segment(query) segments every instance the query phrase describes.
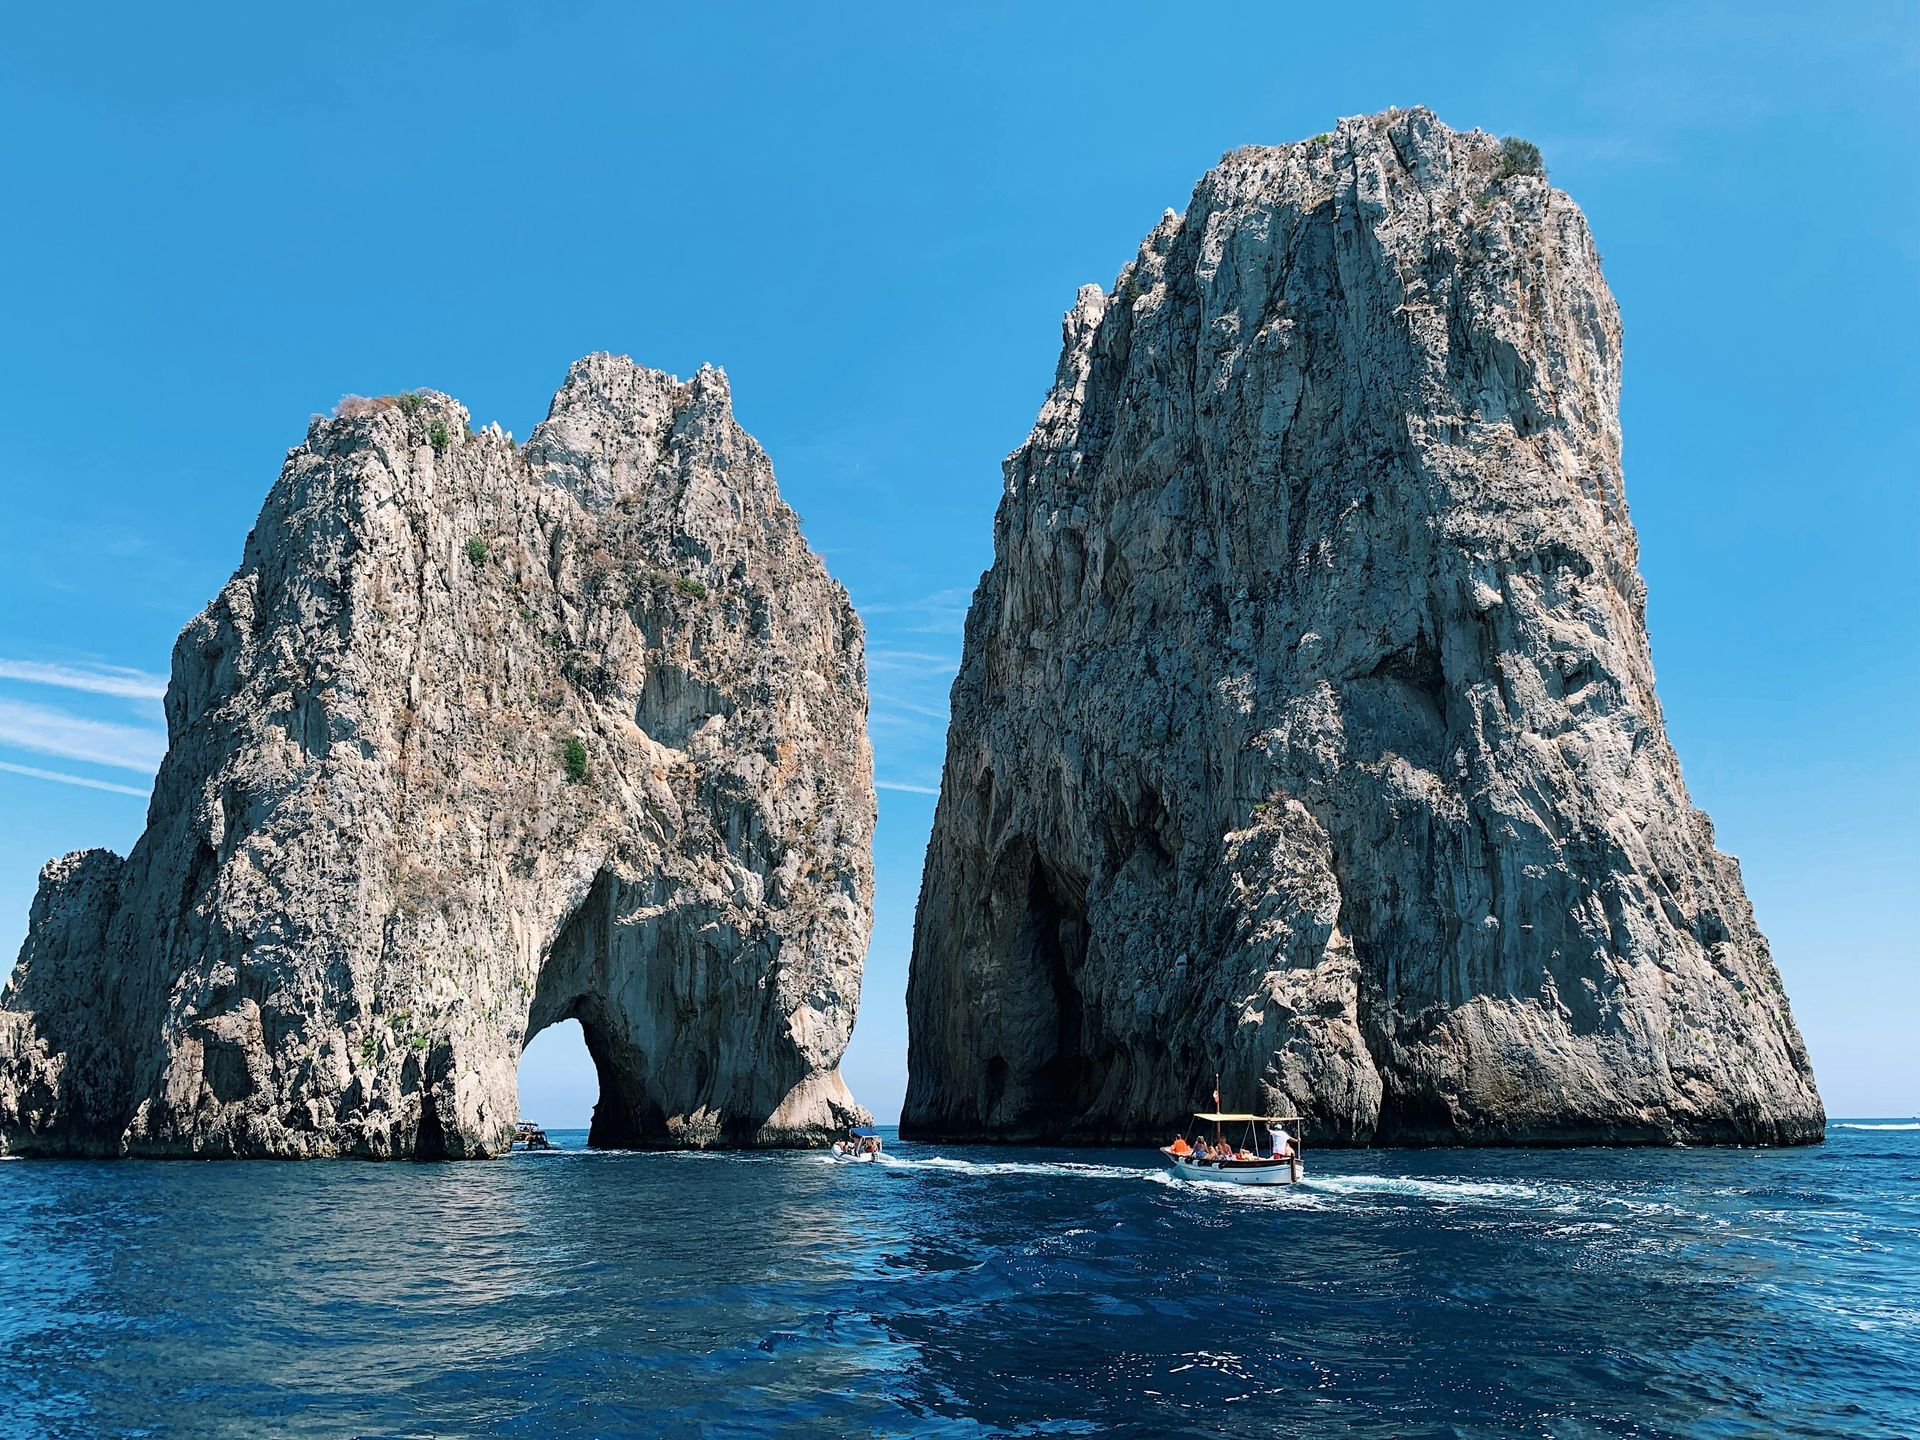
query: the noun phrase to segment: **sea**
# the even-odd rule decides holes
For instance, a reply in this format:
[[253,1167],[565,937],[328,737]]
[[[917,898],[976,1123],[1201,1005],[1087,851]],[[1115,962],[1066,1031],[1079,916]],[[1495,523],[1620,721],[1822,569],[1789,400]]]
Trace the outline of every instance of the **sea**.
[[890,1139],[882,1164],[846,1164],[817,1153],[594,1153],[579,1132],[555,1132],[560,1149],[487,1163],[0,1162],[0,1436],[418,1437],[999,1436],[1920,1436],[1920,1121],[1842,1120],[1812,1149],[1309,1151],[1305,1183],[1266,1191],[1177,1181],[1152,1152],[926,1146]]

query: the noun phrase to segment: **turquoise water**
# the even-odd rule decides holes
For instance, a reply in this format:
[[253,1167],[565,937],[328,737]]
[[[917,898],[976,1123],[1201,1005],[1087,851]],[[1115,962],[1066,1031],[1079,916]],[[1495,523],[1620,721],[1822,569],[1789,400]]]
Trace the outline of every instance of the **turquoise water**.
[[1920,1432],[1920,1124],[1881,1130],[1844,1122],[1811,1151],[1311,1152],[1308,1184],[1257,1192],[1177,1183],[1138,1153],[897,1146],[884,1166],[837,1164],[820,1155],[598,1154],[577,1148],[484,1164],[0,1163],[0,1434],[62,1436],[1132,1435],[1910,1436]]

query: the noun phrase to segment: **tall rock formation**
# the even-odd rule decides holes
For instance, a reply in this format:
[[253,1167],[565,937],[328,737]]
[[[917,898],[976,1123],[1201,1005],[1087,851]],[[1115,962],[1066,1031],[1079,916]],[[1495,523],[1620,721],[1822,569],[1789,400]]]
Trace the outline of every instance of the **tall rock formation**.
[[289,454],[232,581],[178,640],[166,702],[169,742],[142,837],[127,859],[90,850],[47,866],[18,965],[0,1001],[0,1143],[16,1152],[298,1156],[485,1156],[507,1149],[516,1117],[516,1069],[525,1042],[546,1025],[577,1016],[600,1075],[594,1144],[806,1144],[861,1115],[836,1070],[853,1022],[870,923],[874,810],[861,625],[780,499],[766,454],[733,420],[725,376],[708,368],[687,382],[601,354],[578,362],[524,449],[436,392],[346,403]]
[[1344,121],[1330,137],[1231,153],[1199,183],[1184,217],[1167,212],[1109,295],[1086,287],[1067,316],[1059,373],[1030,439],[1007,461],[992,564],[971,607],[912,952],[907,1133],[954,1138],[1162,1139],[1222,1078],[1228,1105],[1299,1110],[1310,1138],[1351,1143],[1813,1141],[1824,1121],[1804,1048],[1734,863],[1688,798],[1657,704],[1620,462],[1618,317],[1581,212],[1537,172],[1537,154],[1408,110]]

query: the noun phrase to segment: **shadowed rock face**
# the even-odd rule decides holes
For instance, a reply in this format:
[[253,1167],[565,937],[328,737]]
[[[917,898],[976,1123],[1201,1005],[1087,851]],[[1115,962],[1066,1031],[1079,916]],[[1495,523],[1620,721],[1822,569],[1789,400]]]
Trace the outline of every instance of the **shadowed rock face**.
[[862,1117],[836,1070],[853,1022],[870,923],[873,808],[862,632],[842,590],[807,549],[761,448],[733,422],[725,376],[706,369],[688,383],[599,354],[579,362],[523,451],[495,430],[469,435],[465,409],[440,394],[348,404],[291,452],[231,582],[179,639],[166,704],[170,741],[142,838],[126,860],[93,850],[48,865],[16,971],[0,1000],[0,1145],[17,1152],[299,1156],[481,1156],[505,1151],[514,1127],[517,1061],[531,1035],[566,1016],[580,1019],[602,1083],[591,1136],[599,1144],[805,1144]]
[[1621,330],[1582,214],[1541,176],[1502,174],[1500,142],[1413,111],[1345,121],[1330,138],[1233,153],[1201,181],[1184,216],[1168,213],[1108,295],[1088,286],[1068,315],[1058,377],[1029,441],[1007,461],[992,564],[972,604],[912,952],[907,1133],[945,1138],[1161,1139],[1222,1080],[1227,1104],[1301,1112],[1310,1139],[1350,1143],[1816,1141],[1824,1123],[1808,1060],[1734,863],[1688,798],[1654,692],[1635,539],[1623,499],[1618,422]]

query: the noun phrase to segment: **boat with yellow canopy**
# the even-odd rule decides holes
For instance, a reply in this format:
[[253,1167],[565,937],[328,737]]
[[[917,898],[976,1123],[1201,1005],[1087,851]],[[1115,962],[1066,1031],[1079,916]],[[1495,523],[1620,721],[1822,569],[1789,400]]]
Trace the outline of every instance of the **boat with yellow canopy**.
[[[1247,1185],[1278,1185],[1298,1182],[1305,1177],[1300,1137],[1301,1123],[1298,1116],[1274,1116],[1240,1113],[1196,1112],[1193,1118],[1203,1124],[1192,1146],[1181,1135],[1172,1145],[1161,1147],[1161,1153],[1169,1159],[1176,1175],[1184,1179]],[[1235,1147],[1226,1138],[1226,1127],[1246,1125],[1245,1142]],[[1214,1141],[1207,1142],[1203,1127],[1210,1124],[1214,1130]],[[1264,1137],[1255,1127],[1266,1127]]]

